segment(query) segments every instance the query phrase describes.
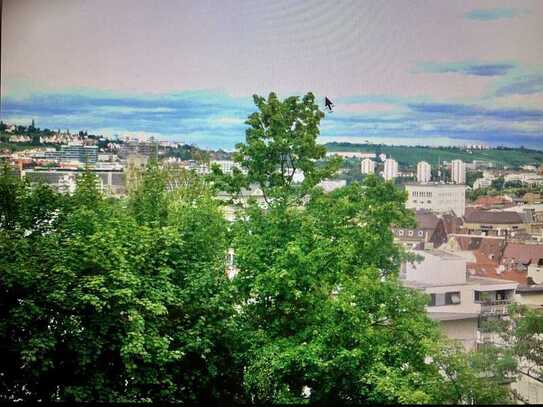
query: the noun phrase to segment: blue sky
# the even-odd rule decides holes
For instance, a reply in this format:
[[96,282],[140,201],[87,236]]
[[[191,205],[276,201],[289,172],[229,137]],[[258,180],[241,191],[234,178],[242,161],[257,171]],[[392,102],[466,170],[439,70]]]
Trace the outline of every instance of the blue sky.
[[1,120],[25,124],[35,119],[38,126],[113,134],[144,134],[216,148],[231,149],[244,138],[244,120],[254,108],[251,95],[275,91],[282,97],[313,91],[321,101],[328,95],[336,104],[335,111],[321,122],[322,141],[384,141],[397,144],[462,144],[468,142],[529,146],[543,149],[543,26],[543,1],[464,1],[432,2],[413,0],[386,2],[280,0],[272,2],[252,2],[239,0],[207,1],[98,0],[91,2],[76,0],[4,0],[2,30],[2,77]]

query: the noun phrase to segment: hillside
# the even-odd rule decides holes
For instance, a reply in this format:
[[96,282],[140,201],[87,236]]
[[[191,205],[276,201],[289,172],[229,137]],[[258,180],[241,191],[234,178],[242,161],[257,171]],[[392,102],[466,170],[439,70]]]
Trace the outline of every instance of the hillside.
[[523,165],[535,165],[540,166],[543,162],[543,151],[534,150],[519,148],[504,148],[484,150],[475,150],[469,151],[455,147],[443,147],[405,146],[396,146],[376,144],[363,144],[341,143],[332,142],[325,144],[328,151],[353,151],[383,153],[397,160],[401,166],[416,166],[417,162],[424,160],[435,166],[440,161],[450,161],[454,159],[460,159],[466,162],[470,162],[474,160],[481,160],[494,162],[499,167],[519,167]]

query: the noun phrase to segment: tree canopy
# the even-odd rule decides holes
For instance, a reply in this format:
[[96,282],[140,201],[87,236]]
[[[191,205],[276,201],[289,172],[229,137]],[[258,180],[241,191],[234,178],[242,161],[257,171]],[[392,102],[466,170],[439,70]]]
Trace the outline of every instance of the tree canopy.
[[[263,403],[351,402],[356,403],[488,403],[509,401],[507,391],[478,370],[477,359],[445,341],[436,324],[425,315],[426,296],[400,284],[398,268],[408,255],[394,242],[390,227],[413,225],[413,215],[405,209],[405,193],[373,176],[327,194],[316,185],[335,171],[337,161],[325,161],[324,149],[315,142],[322,114],[312,94],[282,101],[273,93],[267,99],[254,96],[258,111],[249,117],[246,143],[239,144],[235,159],[241,167],[230,178],[215,169],[214,185],[188,171],[174,171],[153,160],[135,180],[127,197],[115,200],[102,195],[90,170],[81,175],[74,195],[62,195],[43,185],[31,185],[14,177],[6,168],[0,178],[0,400],[58,401],[185,402],[193,401]],[[255,182],[266,192],[267,207],[250,204],[229,224],[213,191],[228,185],[232,192]],[[230,280],[226,275],[226,253],[233,248],[237,273]],[[306,177],[301,184],[293,183],[294,170],[301,169]]]

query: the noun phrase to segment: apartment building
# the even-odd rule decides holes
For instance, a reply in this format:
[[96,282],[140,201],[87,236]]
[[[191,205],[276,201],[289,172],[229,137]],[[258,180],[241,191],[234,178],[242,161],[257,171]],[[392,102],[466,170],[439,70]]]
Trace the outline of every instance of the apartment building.
[[465,163],[461,160],[453,160],[451,163],[451,181],[456,184],[465,184],[466,182],[466,172]]
[[439,322],[441,328],[446,335],[461,342],[466,349],[474,349],[478,343],[482,343],[488,339],[484,332],[481,332],[480,327],[485,319],[498,317],[506,315],[508,306],[513,300],[518,282],[475,276],[471,276],[466,273],[466,266],[467,260],[463,257],[441,250],[414,250],[413,253],[421,257],[422,261],[416,264],[406,263],[402,265],[400,276],[405,286],[417,289],[430,296],[427,308],[429,317]]
[[430,182],[431,178],[431,165],[424,161],[422,161],[417,164],[417,182],[422,183],[426,183]]
[[387,181],[394,180],[397,176],[398,178],[398,165],[397,161],[391,158],[385,159],[384,166],[383,176],[385,181]]
[[375,163],[372,159],[366,158],[361,161],[361,173],[364,174],[374,174],[375,170]]
[[525,231],[527,230],[527,225],[524,221],[523,216],[517,212],[509,211],[474,210],[465,215],[463,228],[468,234],[472,234],[488,236],[514,236],[516,232]]

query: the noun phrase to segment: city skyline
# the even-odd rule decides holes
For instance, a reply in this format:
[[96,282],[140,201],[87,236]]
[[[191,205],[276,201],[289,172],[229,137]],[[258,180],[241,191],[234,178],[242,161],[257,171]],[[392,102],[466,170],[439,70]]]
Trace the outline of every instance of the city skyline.
[[230,149],[244,138],[244,118],[254,110],[251,95],[276,91],[281,98],[313,91],[322,103],[326,95],[335,103],[334,111],[321,122],[321,141],[382,142],[393,144],[462,144],[474,142],[543,148],[543,49],[538,21],[543,17],[543,3],[532,1],[462,1],[435,3],[418,1],[386,3],[343,2],[341,6],[326,1],[310,2],[290,1],[256,4],[240,1],[218,2],[107,2],[4,0],[2,18],[2,78],[1,119],[27,125],[33,118],[40,127],[83,130],[106,134],[142,134],[196,144],[205,147]]

